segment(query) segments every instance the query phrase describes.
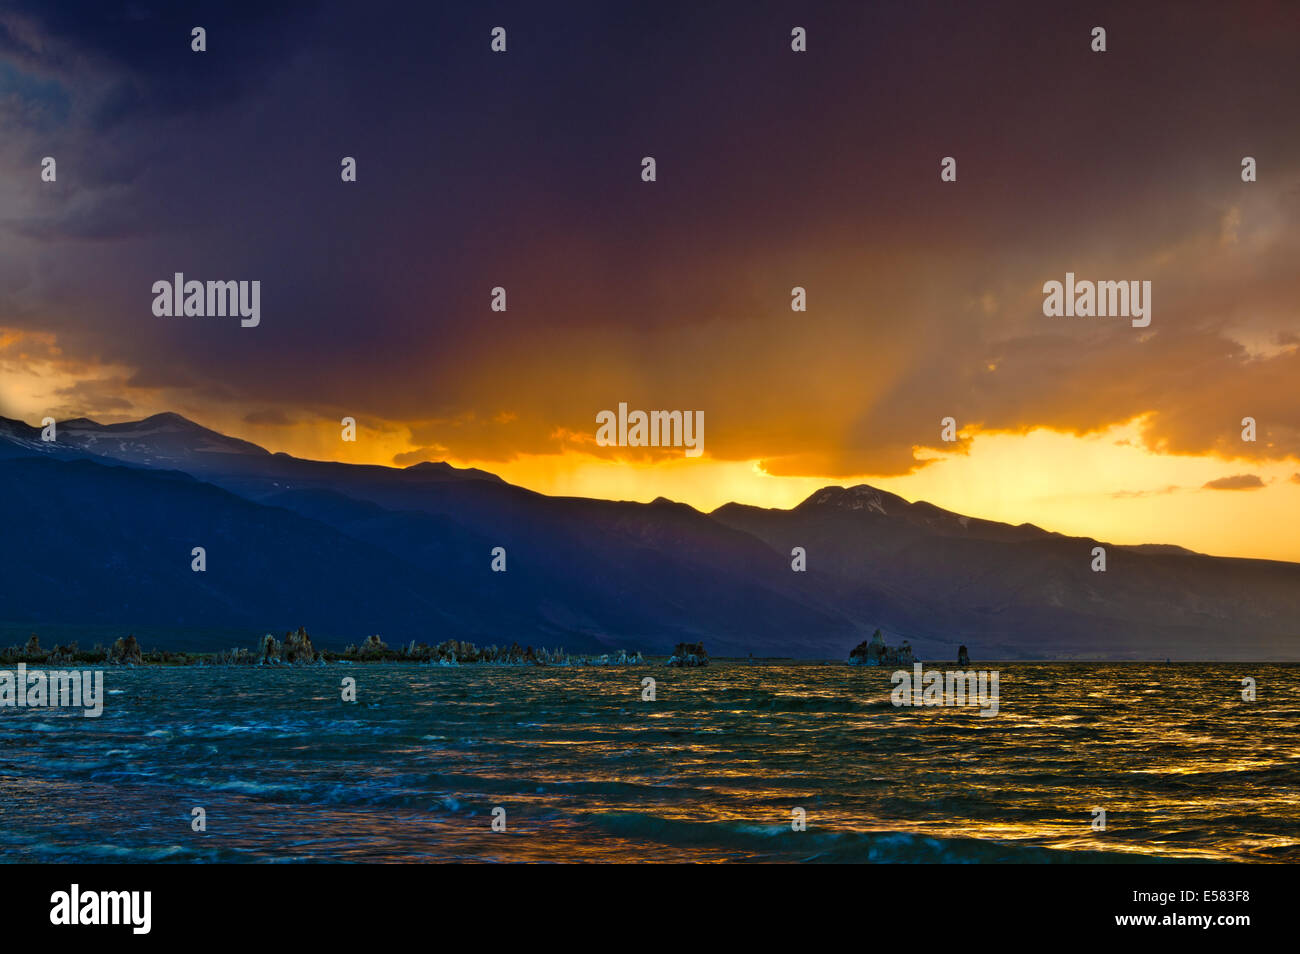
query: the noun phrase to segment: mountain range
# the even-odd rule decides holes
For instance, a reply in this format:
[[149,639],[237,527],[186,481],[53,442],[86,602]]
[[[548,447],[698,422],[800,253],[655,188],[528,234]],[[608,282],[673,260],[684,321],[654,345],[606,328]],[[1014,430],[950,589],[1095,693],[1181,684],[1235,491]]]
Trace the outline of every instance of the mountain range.
[[[305,626],[317,644],[336,648],[377,632],[390,644],[461,639],[596,651],[623,648],[666,654],[677,641],[703,641],[712,655],[841,659],[879,627],[892,642],[907,638],[923,659],[954,660],[960,643],[977,659],[1300,659],[1300,564],[1207,556],[1170,546],[1125,546],[967,517],[865,486],[823,488],[789,511],[728,504],[708,514],[661,498],[648,504],[541,495],[483,471],[430,462],[402,468],[314,461],[274,453],[169,413],[107,426],[83,418],[62,422],[52,443],[24,422],[0,417],[0,632],[148,634],[160,648],[211,649],[250,644],[261,634]],[[1107,572],[1092,572],[1092,547],[1107,547]],[[806,550],[807,572],[791,570],[795,546]],[[193,547],[205,548],[206,570],[191,570]],[[490,569],[495,547],[505,548],[506,572]]]

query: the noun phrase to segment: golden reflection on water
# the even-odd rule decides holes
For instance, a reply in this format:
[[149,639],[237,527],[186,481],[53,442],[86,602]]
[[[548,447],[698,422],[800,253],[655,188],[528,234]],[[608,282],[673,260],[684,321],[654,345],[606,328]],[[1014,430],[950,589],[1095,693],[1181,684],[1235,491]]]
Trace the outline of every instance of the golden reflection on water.
[[[828,861],[1271,860],[1300,859],[1300,689],[1295,666],[1002,665],[999,715],[984,719],[973,709],[893,707],[888,672],[827,665],[722,665],[703,670],[356,667],[364,704],[345,706],[321,686],[337,685],[337,671],[136,671],[111,674],[129,690],[97,720],[20,721],[31,713],[0,715],[0,827],[19,834],[5,857],[110,860]],[[208,808],[209,833],[191,838],[187,821],[193,804]],[[1263,690],[1254,704],[1240,700],[1241,675],[1256,677]],[[656,702],[640,702],[640,680],[650,674],[658,681]],[[507,831],[490,830],[495,806],[507,808]],[[1092,831],[1093,807],[1106,809],[1107,830]],[[807,831],[791,830],[795,808],[806,811]]]

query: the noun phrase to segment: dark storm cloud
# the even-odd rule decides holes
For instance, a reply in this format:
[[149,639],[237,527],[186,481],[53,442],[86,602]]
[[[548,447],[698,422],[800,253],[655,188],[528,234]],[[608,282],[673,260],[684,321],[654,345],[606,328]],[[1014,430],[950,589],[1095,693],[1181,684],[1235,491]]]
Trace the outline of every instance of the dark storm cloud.
[[[772,473],[901,473],[916,467],[916,447],[938,447],[939,419],[952,415],[961,427],[1018,430],[1044,425],[1084,433],[1147,414],[1147,443],[1172,452],[1277,455],[1300,451],[1295,381],[1297,209],[1296,25],[1285,4],[941,5],[896,2],[875,4],[608,5],[217,4],[184,14],[165,4],[24,4],[0,20],[0,61],[38,81],[23,101],[66,97],[66,121],[56,134],[29,128],[3,170],[32,183],[5,222],[4,254],[29,264],[21,299],[0,291],[0,322],[51,332],[105,361],[136,368],[134,383],[173,381],[297,418],[325,407],[412,424],[414,444],[482,458],[559,449],[614,404],[705,409],[710,455],[765,458]],[[1041,284],[1066,272],[1155,281],[1155,319],[1148,335],[1118,324],[1054,322],[1041,316]],[[264,321],[256,330],[217,320],[154,318],[149,287],[179,270],[196,279],[261,279]],[[60,183],[40,192],[27,164],[58,150]],[[1237,165],[1244,154],[1260,155],[1262,182],[1243,187]],[[1243,448],[1234,435],[1245,414],[1260,419],[1261,441]],[[1260,357],[1239,342],[1243,328],[1285,350]],[[1110,52],[1091,54],[1087,35],[1096,22],[1108,27]],[[789,53],[791,25],[808,27],[810,53]],[[489,53],[488,29],[508,27],[509,53]],[[790,286],[809,288],[809,313],[789,312]],[[938,182],[939,158],[958,157],[958,183]],[[359,182],[339,182],[339,158],[357,157]],[[639,182],[641,156],[657,157],[659,182]],[[189,51],[192,25],[208,28],[208,53]],[[508,287],[509,312],[488,310],[489,290]]]
[[[308,35],[317,3],[278,0],[274,3],[227,0],[203,0],[187,3],[99,0],[11,0],[0,15],[0,56],[26,71],[68,77],[90,70],[104,82],[91,113],[93,131],[104,132],[140,114],[190,112],[215,105],[224,107],[259,84],[292,55],[296,40]],[[208,54],[196,54],[190,47],[191,29],[202,26],[208,33]]]

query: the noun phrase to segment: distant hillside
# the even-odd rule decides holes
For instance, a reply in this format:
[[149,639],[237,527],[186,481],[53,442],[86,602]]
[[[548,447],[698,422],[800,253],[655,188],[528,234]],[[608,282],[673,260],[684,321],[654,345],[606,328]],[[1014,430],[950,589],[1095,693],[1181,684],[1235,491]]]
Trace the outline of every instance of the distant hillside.
[[[260,457],[267,475],[242,466],[249,456],[227,453],[234,474],[207,473],[208,459],[184,462],[212,483],[170,471],[114,465],[110,458],[60,460],[61,450],[38,450],[0,463],[0,523],[11,529],[1,556],[0,622],[168,624],[183,630],[245,625],[258,632],[305,625],[322,644],[336,646],[377,631],[391,642],[456,638],[564,646],[579,651],[625,646],[665,652],[681,640],[705,638],[717,652],[773,654],[789,647],[791,633],[808,631],[808,652],[837,658],[852,645],[858,631],[849,621],[800,600],[774,566],[764,545],[680,504],[655,506],[549,498],[508,485],[493,477],[468,480],[437,468],[394,469],[317,463],[276,455]],[[208,571],[191,572],[189,550],[197,544],[207,547]],[[506,547],[507,572],[491,572],[491,550]],[[40,531],[39,547],[9,545]],[[149,456],[132,443],[131,454],[137,462]]]
[[[301,460],[222,435],[171,413],[132,423],[106,426],[83,420],[63,422],[52,445],[24,423],[0,420],[0,629],[89,626],[152,627],[189,646],[234,629],[255,634],[305,625],[321,645],[337,647],[376,631],[391,643],[447,639],[563,645],[577,652],[619,647],[666,653],[678,641],[703,640],[712,654],[840,658],[877,627],[912,642],[924,658],[952,659],[963,642],[977,658],[1111,658],[1300,659],[1300,564],[1214,558],[1166,546],[1108,547],[1108,572],[1090,571],[1092,540],[962,516],[866,487],[826,487],[790,511],[729,504],[709,514],[662,499],[649,504],[548,497],[510,485],[491,474],[432,462],[403,469]],[[190,571],[190,549],[207,547],[208,572]],[[794,546],[807,549],[808,573],[790,571]],[[490,552],[506,547],[508,572],[492,573]]]
[[711,514],[718,521],[759,538],[781,553],[797,545],[807,548],[809,564],[830,581],[828,600],[854,618],[874,618],[889,630],[916,637],[924,645],[937,634],[977,648],[984,657],[1183,658],[1300,658],[1300,564],[1208,557],[1178,548],[1107,546],[1107,571],[1091,571],[1091,548],[1105,542],[1059,535],[1027,524],[1014,526],[965,517],[924,503],[913,503],[864,485],[820,490],[791,511],[767,510],[728,503]]

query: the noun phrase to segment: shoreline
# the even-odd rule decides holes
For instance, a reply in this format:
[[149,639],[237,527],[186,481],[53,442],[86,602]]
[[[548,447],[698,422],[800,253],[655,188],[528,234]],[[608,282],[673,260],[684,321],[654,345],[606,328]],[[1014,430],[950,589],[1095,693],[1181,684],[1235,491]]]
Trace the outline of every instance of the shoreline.
[[283,641],[268,633],[252,649],[237,647],[228,650],[200,651],[145,649],[133,635],[116,639],[108,648],[99,643],[89,650],[81,650],[76,641],[45,650],[34,632],[23,646],[0,647],[0,668],[22,664],[31,667],[68,668],[113,667],[273,667],[304,668],[345,665],[417,665],[450,668],[476,666],[564,668],[648,666],[682,668],[706,668],[711,662],[747,666],[793,665],[798,666],[841,666],[888,671],[918,663],[932,667],[966,669],[978,666],[1087,665],[1177,666],[1182,665],[1263,665],[1300,666],[1300,659],[1145,659],[1072,658],[951,660],[919,659],[910,654],[901,660],[890,651],[867,660],[855,650],[846,658],[803,658],[792,656],[709,656],[700,644],[679,643],[673,652],[654,654],[619,649],[603,653],[571,653],[562,648],[536,648],[517,644],[483,646],[451,638],[433,646],[412,640],[402,647],[389,647],[378,635],[340,650],[314,648],[304,628],[284,634]]
[[[570,655],[565,661],[552,662],[487,660],[457,662],[404,658],[353,658],[331,651],[323,651],[315,662],[237,662],[219,659],[220,653],[151,651],[140,662],[115,662],[83,652],[78,658],[53,658],[53,653],[37,657],[0,655],[0,671],[23,663],[27,668],[72,669],[107,668],[115,669],[252,668],[301,670],[342,666],[415,666],[432,668],[668,668],[669,654],[641,655],[640,661],[617,661],[599,656]],[[1156,659],[1016,659],[972,661],[970,667],[959,667],[953,662],[937,660],[916,660],[927,668],[943,669],[1000,667],[1007,668],[1046,666],[1170,666],[1261,666],[1300,667],[1300,661],[1263,659],[1243,660],[1189,659],[1168,662]],[[711,665],[721,664],[730,667],[757,667],[782,666],[849,668],[868,671],[891,672],[900,667],[856,665],[843,660],[788,657],[711,657]],[[906,672],[912,667],[901,667]]]

